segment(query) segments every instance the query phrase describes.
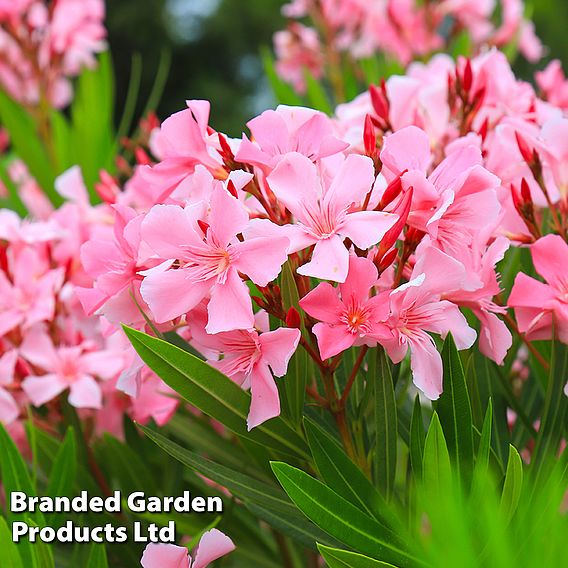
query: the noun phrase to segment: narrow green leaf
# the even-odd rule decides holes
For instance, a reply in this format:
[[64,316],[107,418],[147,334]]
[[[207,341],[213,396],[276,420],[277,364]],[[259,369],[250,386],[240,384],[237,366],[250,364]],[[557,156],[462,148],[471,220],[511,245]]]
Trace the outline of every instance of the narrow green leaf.
[[314,525],[309,525],[281,490],[274,486],[214,462],[195,453],[185,449],[172,442],[157,432],[143,426],[139,426],[143,432],[159,446],[174,458],[186,466],[226,488],[234,495],[244,500],[247,507],[254,508],[272,513],[272,517],[264,516],[267,522],[276,520],[281,522],[278,528],[286,531],[286,526],[294,529],[290,535],[294,538],[298,536],[298,531],[304,535],[303,543],[308,544],[321,539],[322,533]]
[[359,467],[348,457],[334,439],[312,421],[305,419],[305,426],[308,436],[308,440],[316,466],[322,478],[329,487],[352,503],[362,511],[372,516],[379,521],[392,528],[396,521],[394,515],[390,512],[387,504]]
[[544,408],[538,433],[535,448],[531,461],[531,471],[536,481],[544,471],[544,465],[546,461],[558,452],[559,446],[566,429],[565,421],[568,405],[568,398],[563,394],[568,375],[568,347],[556,340],[552,345],[552,351],[550,363],[550,368],[546,393]]
[[[288,407],[288,411],[292,421],[295,425],[299,425],[302,419],[304,404],[309,362],[308,356],[306,352],[303,348],[298,348],[294,354],[288,366],[288,373],[283,379]],[[299,295],[293,272],[289,262],[286,262],[282,269],[280,285],[284,307],[287,310],[292,307],[299,310]]]
[[249,431],[246,426],[246,421],[250,404],[250,394],[244,391],[230,379],[212,367],[176,346],[127,327],[124,327],[125,332],[136,350],[146,364],[185,400],[206,414],[220,421],[229,429],[238,435],[282,452],[296,456],[309,457],[308,448],[303,439],[279,416]]
[[424,447],[426,435],[419,396],[416,395],[411,421],[410,446],[410,458],[412,468],[417,479],[421,479],[423,472],[423,463]]
[[0,565],[3,568],[24,568],[24,565],[19,553],[18,546],[12,540],[12,534],[4,518],[0,515]]
[[423,484],[432,494],[440,496],[444,494],[452,484],[452,473],[450,460],[443,430],[436,412],[434,412],[425,442],[423,461]]
[[520,456],[514,446],[509,445],[509,455],[504,485],[501,500],[501,511],[508,522],[514,514],[518,506],[521,494],[523,481],[523,468]]
[[489,468],[489,464],[491,445],[491,437],[493,413],[492,402],[490,398],[489,401],[485,416],[478,449],[475,462],[475,468],[476,474],[485,475]]
[[[35,496],[36,492],[31,480],[28,469],[15,444],[1,423],[0,424],[0,454],[1,478],[4,491],[8,498],[12,491],[18,491],[26,493],[29,496]],[[44,519],[41,511],[29,516],[41,526],[44,526]],[[8,520],[24,520],[19,513],[12,513],[8,510]]]
[[318,549],[329,567],[332,568],[397,568],[392,564],[391,564],[370,558],[366,556],[352,552],[336,548],[332,548],[318,544]]
[[105,545],[101,544],[92,544],[89,556],[87,563],[86,568],[108,568],[107,558]]
[[389,562],[395,562],[401,566],[415,566],[420,562],[405,549],[405,543],[401,543],[398,536],[358,509],[348,501],[328,487],[303,471],[281,462],[272,462],[273,471],[281,484],[292,500],[303,513],[318,526],[332,536],[357,551],[375,557],[383,558]]
[[[51,545],[45,543],[38,538],[33,544],[31,542],[29,545],[34,561],[34,566],[38,568],[54,568],[55,564]],[[37,527],[37,525],[28,517],[26,521],[30,527]],[[53,526],[49,522],[47,526]]]
[[452,336],[450,333],[445,340],[442,351],[443,371],[443,391],[435,406],[437,412],[446,437],[450,458],[456,469],[459,479],[466,482],[469,478],[473,464],[473,423],[471,406],[464,373],[459,354]]
[[369,376],[374,385],[374,416],[376,433],[375,456],[374,464],[379,486],[383,494],[388,500],[392,495],[395,483],[398,439],[397,430],[397,408],[391,371],[384,349],[376,349],[375,372],[371,374],[372,368],[369,369]]
[[[59,447],[52,467],[48,484],[46,491],[46,495],[52,498],[58,496],[72,496],[77,473],[77,464],[78,462],[74,431],[72,427],[69,427],[63,442]],[[62,515],[53,514],[48,517],[48,524],[55,526],[60,526],[63,521]]]

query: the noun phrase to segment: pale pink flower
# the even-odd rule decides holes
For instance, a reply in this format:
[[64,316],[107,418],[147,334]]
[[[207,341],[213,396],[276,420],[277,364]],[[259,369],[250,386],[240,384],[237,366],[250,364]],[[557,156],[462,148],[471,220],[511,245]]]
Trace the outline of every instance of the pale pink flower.
[[507,304],[514,308],[519,330],[532,340],[552,339],[553,327],[561,341],[568,343],[568,246],[560,236],[554,235],[547,235],[534,243],[531,247],[531,252],[534,266],[538,274],[543,277],[546,283],[542,282],[523,273],[517,275]]
[[358,248],[365,249],[378,243],[387,231],[393,226],[397,219],[396,215],[374,211],[351,211],[352,206],[360,204],[371,190],[374,183],[374,170],[372,160],[364,156],[350,155],[343,162],[331,180],[308,158],[298,153],[289,153],[267,178],[268,184],[277,197],[295,217],[296,224],[284,227],[282,231],[290,240],[290,253],[315,245],[310,261],[298,269],[299,274],[343,283],[348,275],[349,253],[343,242],[348,237]]
[[378,276],[376,267],[370,260],[351,255],[349,259],[349,270],[346,280],[336,288],[327,283],[321,283],[300,300],[300,305],[305,312],[319,321],[313,328],[313,332],[317,338],[321,358],[327,359],[355,345],[368,344],[373,346],[377,341],[371,337],[376,331],[377,324],[387,319],[389,312],[389,303],[384,293],[370,298],[370,291],[377,282]]
[[46,261],[37,250],[28,247],[22,250],[14,260],[12,270],[12,283],[4,272],[0,270],[0,336],[21,325],[24,330],[39,322],[51,320],[54,316],[55,304],[55,294],[62,285],[64,273],[63,269],[46,270]]
[[409,351],[414,383],[429,399],[436,400],[442,392],[442,361],[435,344],[428,332],[438,334],[444,337],[451,331],[459,350],[471,347],[476,338],[476,333],[468,324],[456,305],[446,300],[442,300],[442,295],[461,288],[466,277],[465,266],[432,246],[421,251],[409,281],[390,292],[390,316],[375,337],[384,347],[394,363],[400,362]]
[[[272,239],[252,238],[241,241],[236,237],[247,228],[249,217],[242,204],[222,187],[217,187],[213,192],[209,206],[210,213],[205,224],[199,222],[203,216],[201,204],[184,208],[172,205],[158,205],[152,208],[142,223],[141,234],[143,239],[159,258],[167,262],[147,272],[141,287],[142,296],[149,306],[158,324],[166,322],[184,314],[193,308],[211,292],[211,300],[208,306],[209,319],[206,330],[209,334],[236,329],[251,329],[254,324],[250,292],[238,273],[244,273],[258,286],[265,286],[277,277],[287,257],[288,239],[284,237]],[[171,266],[177,259],[180,268],[175,269]]]
[[160,544],[152,543],[148,545],[144,551],[141,561],[142,568],[206,568],[210,563],[231,552],[236,548],[230,538],[217,529],[211,529],[203,534],[201,538],[195,553],[195,560],[190,556],[187,548],[169,544]]
[[535,76],[536,82],[548,102],[565,110],[568,110],[568,82],[562,68],[562,64],[557,58],[549,63],[545,69],[536,73]]
[[256,329],[238,330],[213,334],[204,333],[204,315],[198,309],[190,321],[192,336],[198,345],[224,356],[219,360],[208,360],[214,366],[242,387],[251,390],[251,404],[247,422],[249,430],[280,414],[280,403],[277,386],[272,376],[283,377],[286,373],[288,364],[298,345],[301,332],[297,329],[280,328],[269,332],[267,322],[258,322],[265,313],[256,314],[257,325],[268,331],[260,334]]
[[257,166],[269,173],[287,153],[294,152],[299,153],[314,161],[336,154],[346,149],[348,145],[344,142],[335,137],[333,123],[325,114],[303,107],[294,107],[281,105],[275,110],[267,110],[247,123],[252,135],[253,143],[244,135],[235,157],[237,161]]
[[19,350],[21,356],[33,365],[35,369],[42,370],[46,374],[34,374],[25,378],[22,384],[23,390],[35,406],[42,406],[69,388],[69,403],[79,408],[100,408],[102,404],[102,392],[96,378],[107,380],[117,375],[122,369],[124,360],[121,355],[102,349],[87,351],[88,344],[56,347],[43,328],[36,327],[27,333]]

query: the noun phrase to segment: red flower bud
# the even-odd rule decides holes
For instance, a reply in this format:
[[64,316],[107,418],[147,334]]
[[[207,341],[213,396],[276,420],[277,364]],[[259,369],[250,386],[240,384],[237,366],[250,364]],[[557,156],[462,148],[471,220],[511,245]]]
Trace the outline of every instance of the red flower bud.
[[369,89],[371,98],[372,105],[378,117],[382,119],[386,124],[389,119],[389,104],[388,99],[385,95],[385,90],[374,85],[371,85]]
[[408,170],[405,170],[389,184],[385,190],[379,204],[379,209],[383,209],[396,199],[402,191],[402,187],[401,178]]
[[463,72],[462,83],[463,88],[466,93],[470,91],[473,83],[473,74],[471,64],[471,60],[467,58]]
[[534,157],[534,153],[526,140],[519,132],[515,132],[515,136],[518,147],[521,154],[523,158],[529,165],[533,163]]
[[521,184],[521,194],[524,204],[532,204],[532,198],[529,185],[525,178],[523,178]]
[[135,150],[135,157],[138,164],[143,165],[150,165],[152,162],[150,158],[144,149],[138,146]]
[[285,321],[288,328],[295,328],[299,329],[301,326],[301,318],[299,313],[294,307],[290,307],[286,315]]
[[394,248],[390,251],[379,261],[378,266],[379,273],[383,272],[391,266],[394,262],[398,254],[398,249]]
[[374,158],[377,150],[377,144],[375,128],[372,119],[370,115],[366,115],[365,120],[363,137],[365,152],[366,155],[371,158]]

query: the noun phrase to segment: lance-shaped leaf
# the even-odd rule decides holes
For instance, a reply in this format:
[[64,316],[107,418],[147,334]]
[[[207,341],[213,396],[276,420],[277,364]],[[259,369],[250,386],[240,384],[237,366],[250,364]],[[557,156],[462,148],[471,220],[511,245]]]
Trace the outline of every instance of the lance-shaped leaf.
[[361,510],[372,516],[380,522],[391,528],[399,524],[395,516],[390,510],[384,499],[361,470],[346,454],[333,438],[313,421],[306,419],[305,426],[308,436],[308,440],[314,460],[321,477],[329,487],[352,503]]
[[452,486],[452,473],[449,455],[444,435],[437,413],[435,411],[426,437],[424,450],[423,463],[423,478],[424,486],[434,495],[442,496]]
[[[304,405],[307,377],[308,373],[309,361],[308,355],[303,348],[298,348],[292,357],[288,366],[288,372],[283,382],[285,391],[289,414],[294,424],[299,425],[302,417]],[[291,308],[299,310],[299,295],[293,271],[288,261],[282,267],[281,279],[280,284],[282,299],[286,312]],[[303,332],[303,324],[301,330]]]
[[521,496],[523,481],[523,470],[522,461],[517,451],[511,444],[509,447],[509,455],[504,485],[501,500],[501,511],[508,522],[512,517],[516,510]]
[[411,465],[415,475],[419,480],[422,476],[423,470],[423,463],[424,447],[426,435],[419,396],[416,395],[411,421],[410,444],[410,455]]
[[[72,426],[67,431],[66,435],[58,450],[50,473],[50,477],[46,492],[47,495],[53,498],[57,496],[73,496],[73,491],[77,473],[77,466],[78,460],[75,440],[75,436]],[[49,526],[59,527],[65,520],[63,515],[59,514],[53,514],[48,517]]]
[[379,486],[384,496],[389,499],[394,488],[396,469],[398,436],[397,435],[397,409],[393,381],[389,364],[383,349],[377,349],[374,362],[369,364],[369,379],[373,382],[374,392],[374,414],[376,437],[374,466]]
[[367,556],[345,550],[323,546],[318,544],[318,549],[329,567],[332,568],[397,568],[392,564],[373,559]]
[[4,518],[0,515],[0,543],[2,543],[0,547],[0,566],[8,568],[25,568],[19,552],[19,547],[13,541],[11,532]]
[[313,522],[323,530],[346,545],[361,553],[406,567],[422,564],[408,549],[409,540],[403,543],[399,537],[386,529],[374,519],[361,511],[331,489],[303,471],[281,462],[272,462],[273,471],[289,496],[299,509]]
[[[272,525],[300,541],[307,546],[315,547],[316,540],[320,542],[328,538],[325,534],[303,518],[282,491],[276,487],[251,476],[241,473],[205,458],[172,442],[157,432],[145,427],[139,426],[147,436],[174,458],[186,466],[229,490],[232,494],[244,500],[247,507]],[[280,522],[274,525],[275,520]]]
[[443,370],[443,391],[436,405],[436,409],[444,432],[451,460],[457,471],[459,479],[467,479],[473,465],[473,423],[471,406],[464,373],[459,354],[452,336],[448,333],[442,350]]
[[92,544],[89,556],[87,562],[86,568],[108,568],[107,556],[105,546],[102,544]]
[[531,471],[536,481],[544,471],[543,467],[547,460],[558,452],[560,442],[566,429],[565,419],[568,407],[568,399],[563,392],[568,376],[568,347],[555,340],[552,346],[552,351],[545,403],[534,452],[531,461]]
[[217,420],[238,435],[287,454],[305,457],[309,457],[307,445],[301,437],[279,416],[249,431],[247,430],[246,421],[250,404],[250,394],[244,391],[230,379],[209,365],[176,346],[127,327],[124,327],[125,333],[144,362],[167,384],[183,398],[209,416]]

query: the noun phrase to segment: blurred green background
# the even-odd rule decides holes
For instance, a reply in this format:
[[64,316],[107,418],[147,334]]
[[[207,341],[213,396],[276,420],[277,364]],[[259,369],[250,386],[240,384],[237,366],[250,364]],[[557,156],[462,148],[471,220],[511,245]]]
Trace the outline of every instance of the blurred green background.
[[[212,123],[214,127],[235,136],[239,135],[247,119],[275,104],[264,76],[259,53],[260,47],[271,45],[271,35],[285,24],[279,12],[284,0],[107,0],[109,38],[117,75],[118,101],[124,101],[128,87],[133,53],[140,53],[143,65],[140,91],[143,99],[150,92],[156,76],[162,50],[169,50],[172,56],[171,69],[158,113],[163,118],[182,108],[186,99],[203,98],[212,101]],[[533,17],[538,34],[549,48],[549,56],[537,66],[541,69],[551,57],[561,58],[565,66],[568,60],[568,0],[532,0]],[[520,61],[516,64],[518,74],[528,79],[536,69]]]

